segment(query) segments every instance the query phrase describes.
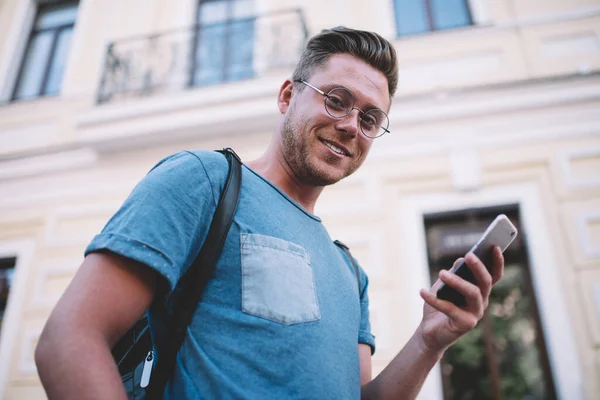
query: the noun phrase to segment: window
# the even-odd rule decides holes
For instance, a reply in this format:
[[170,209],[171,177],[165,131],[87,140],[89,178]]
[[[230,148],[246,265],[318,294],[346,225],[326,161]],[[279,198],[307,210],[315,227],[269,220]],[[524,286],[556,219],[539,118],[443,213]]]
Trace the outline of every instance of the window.
[[1,331],[4,315],[10,290],[12,286],[13,279],[14,273],[14,269],[16,262],[16,257],[0,259],[0,331]]
[[15,89],[13,95],[13,100],[29,99],[42,96],[55,95],[59,93],[63,74],[70,47],[71,39],[77,11],[77,2],[60,2],[41,5],[36,16]]
[[472,21],[469,9],[467,3],[468,0],[394,0],[396,27],[398,36],[405,36],[438,30],[442,30],[456,28],[471,25]]
[[254,76],[253,58],[255,19],[252,15],[253,7],[252,0],[200,0],[197,18],[197,29],[195,37],[194,56],[191,80],[191,86],[201,86],[250,78]]
[[521,232],[504,253],[505,261],[504,276],[494,287],[490,295],[490,303],[482,319],[477,326],[446,351],[441,362],[444,400],[485,399],[556,399],[556,394],[535,295],[532,284],[527,253],[526,234],[521,226],[518,205],[483,209],[475,209],[425,216],[425,224],[429,263],[432,283],[436,280],[440,269],[448,269],[456,258],[463,256],[480,236],[497,214],[505,213]]

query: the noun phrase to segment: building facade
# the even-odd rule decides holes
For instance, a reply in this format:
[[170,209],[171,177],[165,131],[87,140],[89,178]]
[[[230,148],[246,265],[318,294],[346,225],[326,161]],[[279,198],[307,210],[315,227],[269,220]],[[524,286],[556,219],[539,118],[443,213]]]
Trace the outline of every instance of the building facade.
[[335,1],[211,0],[88,0],[74,1],[0,0],[0,306],[2,313],[0,337],[0,399],[45,399],[32,357],[45,320],[82,261],[83,250],[142,177],[160,158],[184,148],[233,148],[247,161],[263,153],[278,118],[275,97],[283,80],[289,76],[306,39],[326,27],[341,25],[377,31],[394,42],[400,62],[399,87],[390,112],[390,133],[376,140],[366,163],[356,174],[325,190],[316,210],[333,237],[347,243],[370,276],[371,319],[378,346],[373,360],[375,375],[395,356],[419,323],[423,306],[417,290],[430,286],[440,268],[447,268],[470,247],[494,216],[504,212],[520,229],[519,240],[506,251],[506,276],[494,291],[488,312],[476,330],[457,343],[428,377],[420,399],[521,398],[600,399],[600,0],[411,0]]

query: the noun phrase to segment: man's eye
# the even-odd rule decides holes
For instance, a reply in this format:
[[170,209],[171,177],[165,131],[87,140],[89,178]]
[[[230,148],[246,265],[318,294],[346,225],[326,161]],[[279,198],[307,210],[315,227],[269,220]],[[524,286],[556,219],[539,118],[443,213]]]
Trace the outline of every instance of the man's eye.
[[332,104],[333,105],[337,107],[343,108],[344,107],[344,103],[343,99],[340,98],[335,96],[329,96],[329,99]]
[[376,122],[375,118],[368,116],[362,118],[362,121],[368,125],[369,126],[374,126],[377,124],[377,120]]

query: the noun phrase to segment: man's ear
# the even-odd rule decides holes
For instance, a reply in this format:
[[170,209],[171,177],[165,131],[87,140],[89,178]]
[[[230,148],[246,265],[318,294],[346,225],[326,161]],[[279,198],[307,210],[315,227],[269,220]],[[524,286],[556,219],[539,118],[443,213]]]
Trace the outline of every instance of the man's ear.
[[293,89],[293,83],[291,80],[287,79],[282,85],[279,91],[278,97],[277,102],[278,100],[278,107],[281,114],[285,114],[290,105]]

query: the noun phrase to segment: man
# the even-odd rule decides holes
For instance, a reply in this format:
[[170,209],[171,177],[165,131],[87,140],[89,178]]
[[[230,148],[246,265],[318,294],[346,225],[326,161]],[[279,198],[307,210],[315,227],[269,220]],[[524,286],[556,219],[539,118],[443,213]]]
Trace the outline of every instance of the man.
[[[315,202],[324,188],[353,173],[364,161],[375,138],[388,131],[387,115],[397,84],[396,54],[390,43],[376,34],[339,27],[325,31],[310,40],[292,79],[284,81],[276,101],[282,118],[264,155],[244,166],[240,202],[214,274],[196,310],[164,397],[171,399],[196,398],[415,398],[429,371],[453,342],[474,327],[486,308],[491,287],[503,273],[503,257],[495,248],[492,276],[473,254],[465,260],[477,279],[477,286],[445,271],[430,291],[420,291],[425,302],[422,323],[400,353],[374,381],[371,377],[371,357],[375,345],[368,318],[368,279],[361,269],[359,275],[360,291],[350,262],[332,242],[318,217],[313,214]],[[125,396],[110,349],[148,307],[164,299],[201,248],[227,173],[226,159],[213,151],[180,152],[160,162],[136,187],[129,198],[87,249],[84,262],[51,315],[35,353],[41,379],[51,399],[121,399]],[[461,308],[436,298],[434,293],[442,281],[466,296],[468,306]],[[150,309],[151,327],[157,333],[161,328]]]

